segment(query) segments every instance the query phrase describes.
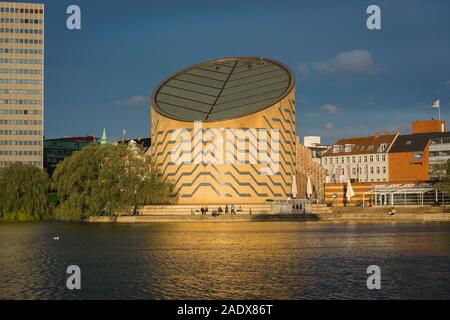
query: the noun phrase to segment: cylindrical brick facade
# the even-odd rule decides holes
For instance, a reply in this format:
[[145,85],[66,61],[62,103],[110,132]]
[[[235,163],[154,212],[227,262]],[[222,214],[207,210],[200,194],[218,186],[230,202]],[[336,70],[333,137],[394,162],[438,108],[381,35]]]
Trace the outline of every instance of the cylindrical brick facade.
[[295,78],[290,69],[272,60],[256,58],[234,58],[209,62],[187,69],[162,84],[154,93],[152,105],[152,145],[149,151],[153,160],[164,175],[175,183],[179,204],[251,204],[263,203],[269,200],[283,200],[292,196],[292,182],[296,172],[296,121]]

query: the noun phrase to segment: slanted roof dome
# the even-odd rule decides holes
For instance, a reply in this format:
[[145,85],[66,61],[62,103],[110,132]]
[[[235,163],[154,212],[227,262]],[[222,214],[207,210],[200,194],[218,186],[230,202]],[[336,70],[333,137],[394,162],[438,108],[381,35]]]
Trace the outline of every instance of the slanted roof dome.
[[252,57],[222,59],[203,63],[189,68],[177,74],[161,84],[154,92],[152,101],[155,111],[162,115],[175,120],[192,122],[193,121],[202,121],[206,122],[219,121],[242,117],[265,109],[275,104],[287,96],[295,86],[295,77],[292,71],[286,66],[271,59]]

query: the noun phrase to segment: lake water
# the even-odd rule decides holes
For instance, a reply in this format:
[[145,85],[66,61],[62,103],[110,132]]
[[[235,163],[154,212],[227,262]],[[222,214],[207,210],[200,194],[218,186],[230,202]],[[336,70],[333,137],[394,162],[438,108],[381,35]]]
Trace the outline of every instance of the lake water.
[[[0,224],[0,299],[357,299],[450,299],[450,224],[348,224],[336,225],[317,222],[233,222],[193,223],[161,223],[128,225],[114,224],[64,224],[60,223]],[[82,290],[74,292],[66,290],[66,268],[70,265],[79,265],[82,273]],[[366,270],[369,265],[378,265],[381,269],[382,290],[370,292],[366,286]],[[52,239],[56,235],[60,236],[59,242]]]

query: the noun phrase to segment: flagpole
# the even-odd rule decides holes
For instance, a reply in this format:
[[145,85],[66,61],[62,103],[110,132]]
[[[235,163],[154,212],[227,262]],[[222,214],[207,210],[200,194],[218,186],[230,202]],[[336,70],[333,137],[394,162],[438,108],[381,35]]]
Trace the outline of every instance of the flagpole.
[[440,104],[440,100],[436,100],[433,104],[432,106],[433,108],[437,108],[438,110],[438,118],[440,122],[441,119],[441,115]]

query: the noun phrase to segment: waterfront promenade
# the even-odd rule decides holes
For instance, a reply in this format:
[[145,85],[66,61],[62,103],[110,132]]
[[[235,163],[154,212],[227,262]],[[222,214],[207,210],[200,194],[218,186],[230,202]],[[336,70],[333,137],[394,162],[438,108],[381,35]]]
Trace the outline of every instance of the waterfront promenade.
[[414,206],[397,207],[395,215],[388,215],[389,207],[329,207],[322,205],[313,205],[305,211],[294,211],[271,204],[266,204],[262,205],[254,205],[236,206],[241,209],[234,215],[227,215],[223,214],[217,217],[213,217],[210,213],[206,215],[202,215],[195,206],[182,205],[162,206],[152,206],[141,208],[139,216],[99,217],[92,217],[84,221],[87,222],[102,223],[138,223],[161,222],[215,222],[268,221],[318,221],[332,223],[400,223],[423,222],[450,222],[450,207]]

